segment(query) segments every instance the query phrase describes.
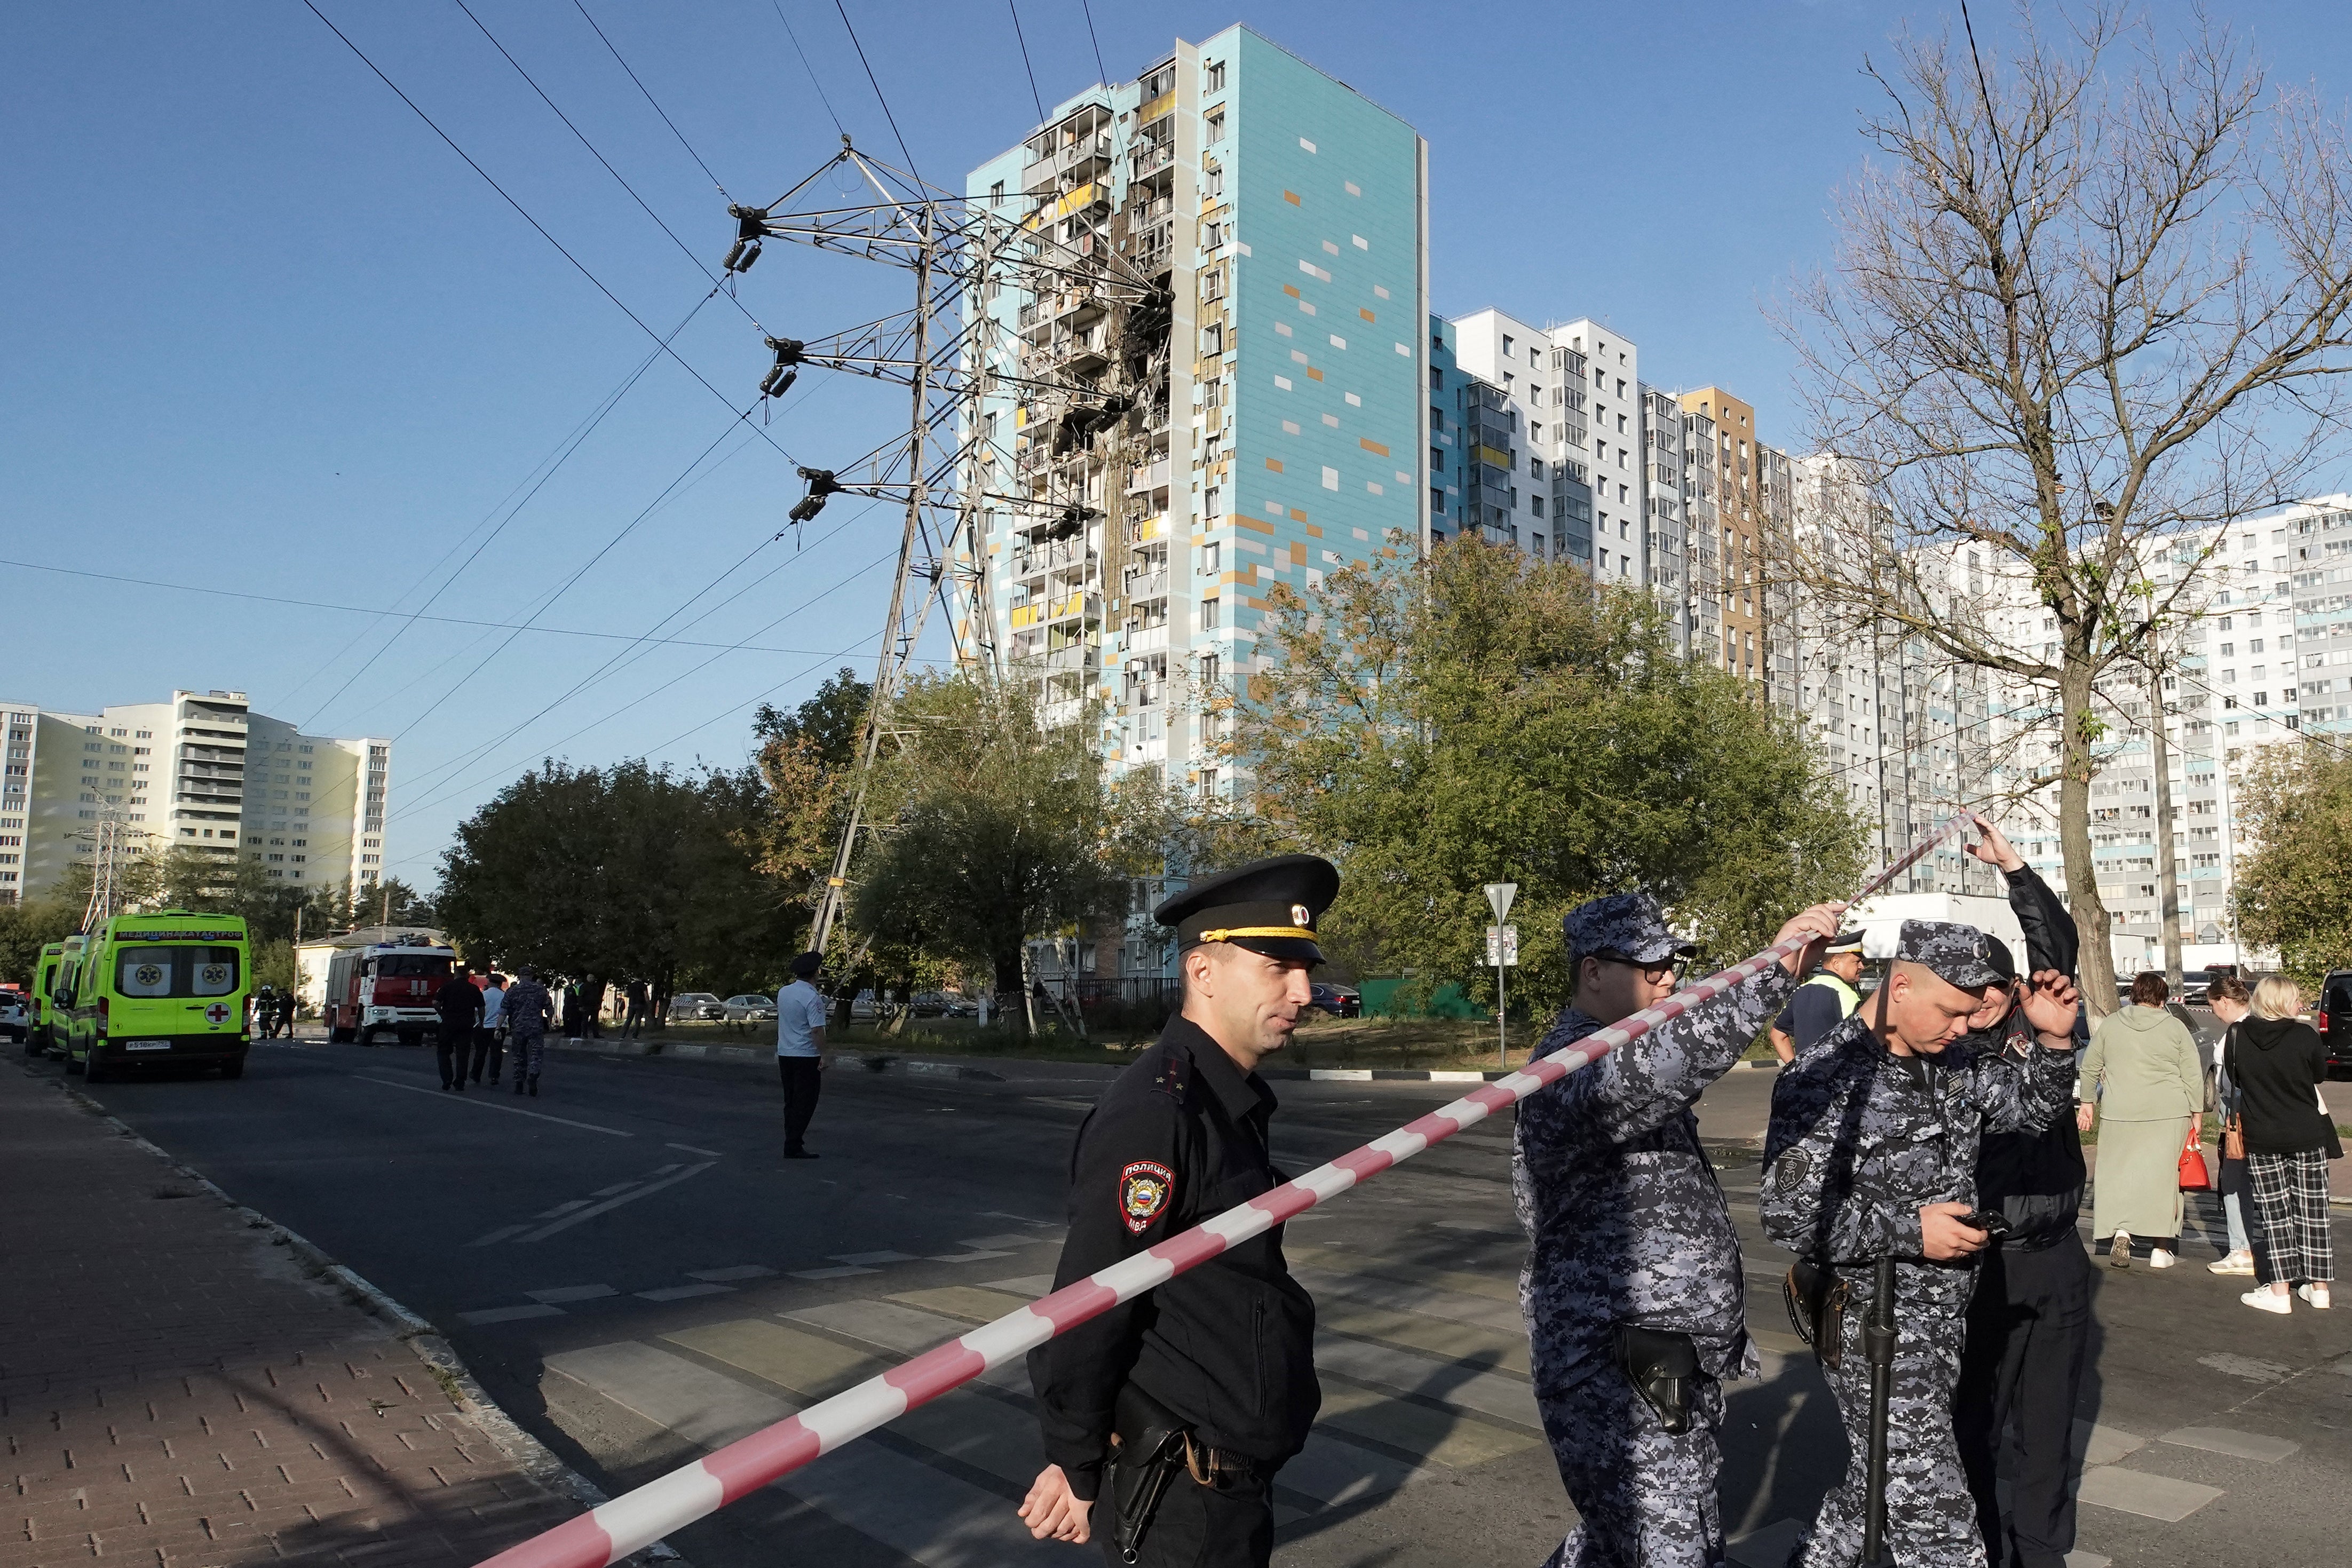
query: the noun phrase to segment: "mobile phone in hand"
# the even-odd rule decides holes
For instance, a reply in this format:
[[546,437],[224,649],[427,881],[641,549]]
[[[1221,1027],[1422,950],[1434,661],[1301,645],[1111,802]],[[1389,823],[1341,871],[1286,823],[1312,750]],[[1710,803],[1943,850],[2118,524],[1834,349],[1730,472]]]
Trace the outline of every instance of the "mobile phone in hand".
[[1965,1226],[1986,1232],[1990,1237],[1998,1239],[2012,1234],[2013,1227],[2001,1212],[1979,1209],[1959,1216],[1958,1222]]

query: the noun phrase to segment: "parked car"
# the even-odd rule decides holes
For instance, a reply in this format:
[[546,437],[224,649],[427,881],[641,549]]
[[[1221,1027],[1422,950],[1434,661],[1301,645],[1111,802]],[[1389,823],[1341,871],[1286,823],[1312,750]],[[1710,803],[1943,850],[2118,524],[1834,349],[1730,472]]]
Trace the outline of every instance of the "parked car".
[[1334,1017],[1349,1018],[1360,1016],[1361,1013],[1360,993],[1355,988],[1328,983],[1316,983],[1311,986],[1312,995],[1311,1005]]
[[872,1021],[877,1016],[877,996],[875,991],[869,988],[859,991],[852,1000],[850,1015],[853,1021]]
[[2323,980],[2313,1020],[2326,1046],[2327,1068],[2331,1074],[2341,1069],[2352,1069],[2352,970],[2330,971]]
[[713,993],[687,993],[672,997],[667,1015],[670,1022],[722,1021],[728,1016],[727,1005]]
[[726,1021],[737,1023],[773,1022],[777,1016],[773,997],[762,994],[746,994],[728,998],[722,1005]]
[[12,988],[0,988],[0,1033],[12,1041],[21,1041],[25,1038],[27,1024],[26,998],[22,992]]
[[915,994],[910,1005],[915,1016],[961,1017],[972,1016],[976,1011],[975,1005],[961,996],[943,992],[927,992]]

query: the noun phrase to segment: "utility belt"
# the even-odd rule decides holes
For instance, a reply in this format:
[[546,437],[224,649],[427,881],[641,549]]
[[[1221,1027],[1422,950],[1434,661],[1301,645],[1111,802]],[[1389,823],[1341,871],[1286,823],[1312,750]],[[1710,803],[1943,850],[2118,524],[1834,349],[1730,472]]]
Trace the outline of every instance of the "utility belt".
[[1189,1425],[1131,1380],[1122,1387],[1115,1402],[1112,1448],[1108,1468],[1115,1520],[1115,1543],[1124,1563],[1139,1562],[1143,1541],[1169,1489],[1181,1473],[1198,1485],[1226,1490],[1245,1481],[1269,1481],[1277,1467],[1270,1462],[1199,1443]]

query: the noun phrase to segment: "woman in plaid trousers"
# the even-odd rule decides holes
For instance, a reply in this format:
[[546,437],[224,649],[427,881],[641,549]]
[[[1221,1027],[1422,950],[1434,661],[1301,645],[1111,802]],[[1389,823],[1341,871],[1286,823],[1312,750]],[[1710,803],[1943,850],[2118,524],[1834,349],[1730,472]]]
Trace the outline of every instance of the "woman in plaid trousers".
[[2317,1032],[2299,1019],[2303,999],[2294,981],[2269,975],[2253,988],[2252,1015],[2235,1026],[2227,1047],[2227,1071],[2236,1089],[2248,1171],[2259,1222],[2257,1260],[2264,1284],[2241,1298],[2249,1306],[2283,1315],[2293,1310],[2292,1290],[2314,1309],[2329,1309],[2332,1269],[2326,1161],[2342,1153],[2332,1121],[2319,1099],[2317,1085],[2326,1079],[2326,1050]]

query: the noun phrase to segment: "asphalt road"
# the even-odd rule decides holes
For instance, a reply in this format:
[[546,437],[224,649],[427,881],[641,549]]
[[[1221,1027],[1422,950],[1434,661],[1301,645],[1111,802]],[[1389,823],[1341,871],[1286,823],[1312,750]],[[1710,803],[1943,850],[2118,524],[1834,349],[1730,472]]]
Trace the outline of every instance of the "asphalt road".
[[[446,1331],[502,1405],[608,1489],[629,1487],[1042,1291],[1057,1253],[1063,1168],[1073,1133],[1108,1070],[1052,1063],[991,1063],[991,1078],[833,1069],[810,1141],[820,1161],[782,1162],[777,1084],[765,1066],[551,1053],[541,1097],[439,1091],[429,1051],[302,1044],[257,1046],[246,1078],[110,1082],[89,1092],[242,1201],[301,1233]],[[1521,1250],[1509,1207],[1507,1119],[1496,1119],[1293,1224],[1287,1248],[1320,1303],[1325,1410],[1313,1447],[1282,1474],[1278,1561],[1303,1565],[1538,1562],[1572,1521],[1534,1420],[1512,1283]],[[2352,1453],[2352,1312],[2258,1316],[2200,1266],[2219,1249],[2199,1241],[2170,1274],[2100,1272],[2098,1364],[2084,1405],[2083,1563],[2316,1562],[2340,1556]],[[1028,1543],[1010,1510],[1040,1459],[1018,1368],[944,1399],[674,1539],[698,1568],[1097,1562],[1092,1551]],[[1748,1248],[1750,1322],[1766,1352],[1766,1378],[1732,1391],[1723,1500],[1738,1562],[1768,1563],[1843,1464],[1843,1446],[1816,1369],[1789,1336],[1775,1282],[1781,1264],[1755,1226],[1752,1158],[1735,1151],[1759,1126],[1771,1074],[1731,1075],[1702,1108],[1708,1133],[1727,1139],[1724,1179]],[[1276,1154],[1296,1171],[1347,1150],[1459,1092],[1444,1084],[1283,1082]]]

